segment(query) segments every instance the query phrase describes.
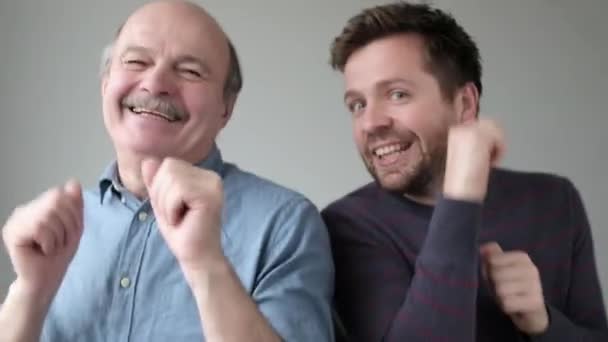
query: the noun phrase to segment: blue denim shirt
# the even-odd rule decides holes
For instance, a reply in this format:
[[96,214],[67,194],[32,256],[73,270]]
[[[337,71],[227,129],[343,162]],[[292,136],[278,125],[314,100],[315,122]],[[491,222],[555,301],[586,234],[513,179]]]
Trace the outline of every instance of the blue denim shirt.
[[[196,303],[177,262],[159,232],[149,202],[140,201],[119,186],[116,163],[108,167],[100,181],[99,191],[84,191],[84,229],[78,250],[47,315],[41,341],[105,341],[116,342],[205,341]],[[223,162],[219,151],[215,146],[208,158],[198,166],[218,172],[223,179],[225,200],[223,216],[222,239],[223,250],[243,285],[267,320],[285,341],[333,341],[333,334],[330,306],[333,289],[334,274],[327,231],[314,205],[301,195],[241,170],[234,165]]]

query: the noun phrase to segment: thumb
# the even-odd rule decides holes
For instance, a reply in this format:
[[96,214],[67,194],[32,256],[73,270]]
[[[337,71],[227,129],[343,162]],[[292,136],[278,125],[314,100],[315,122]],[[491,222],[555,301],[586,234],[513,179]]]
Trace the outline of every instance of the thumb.
[[71,179],[65,183],[64,188],[65,193],[66,193],[73,198],[79,200],[82,198],[82,189],[80,184],[77,180]]
[[482,259],[486,259],[494,255],[503,253],[503,251],[500,245],[496,242],[490,242],[483,244],[480,248],[480,252]]
[[154,178],[161,164],[162,163],[158,160],[150,158],[151,159],[146,159],[142,161],[141,167],[142,177],[145,185],[148,190],[150,189]]

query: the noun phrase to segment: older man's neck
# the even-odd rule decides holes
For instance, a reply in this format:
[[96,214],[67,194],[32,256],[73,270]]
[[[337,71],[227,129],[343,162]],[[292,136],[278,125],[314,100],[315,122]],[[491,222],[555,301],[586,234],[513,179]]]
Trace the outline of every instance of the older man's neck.
[[118,164],[118,173],[122,186],[139,199],[142,200],[147,198],[147,190],[142,176],[141,167],[142,158],[126,158],[120,159],[119,157]]

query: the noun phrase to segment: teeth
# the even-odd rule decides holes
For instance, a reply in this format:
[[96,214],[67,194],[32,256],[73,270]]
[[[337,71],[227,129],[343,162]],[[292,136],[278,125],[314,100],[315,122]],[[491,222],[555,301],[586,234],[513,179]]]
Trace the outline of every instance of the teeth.
[[406,146],[402,144],[395,144],[391,145],[385,146],[375,149],[373,153],[379,157],[383,157],[387,155],[392,153],[399,152],[406,149]]
[[133,107],[132,110],[134,113],[139,114],[144,113],[162,117],[163,118],[169,121],[173,121],[175,120],[168,115],[167,114],[151,110],[148,110],[144,108],[138,107]]

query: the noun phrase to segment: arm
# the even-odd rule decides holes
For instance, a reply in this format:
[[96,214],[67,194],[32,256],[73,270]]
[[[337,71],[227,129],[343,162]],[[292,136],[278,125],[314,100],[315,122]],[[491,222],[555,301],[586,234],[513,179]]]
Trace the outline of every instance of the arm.
[[208,341],[222,340],[237,341],[333,341],[333,331],[330,309],[330,303],[333,290],[333,268],[327,231],[316,209],[307,201],[298,199],[289,203],[278,212],[265,256],[261,261],[261,270],[251,297],[246,293],[234,272],[227,262],[217,263],[217,267],[211,267],[216,271],[206,272],[198,277],[206,285],[199,287],[195,284],[193,288]]
[[417,341],[442,340],[475,341],[476,304],[478,269],[477,234],[480,224],[481,208],[479,204],[442,199],[438,203],[432,218],[427,237],[417,259],[414,271],[408,268],[399,252],[393,249],[392,242],[373,227],[364,228],[359,220],[349,215],[353,210],[334,211],[328,210],[323,214],[330,229],[336,267],[336,301],[338,311],[344,320],[347,329],[354,341]]
[[10,217],[2,230],[3,238],[17,278],[10,288],[6,299],[0,308],[0,342],[34,342],[40,339],[43,325],[47,312],[79,243],[82,232],[83,220],[83,204],[80,186],[77,182],[68,182],[64,187],[49,190],[33,201],[16,209]]
[[548,306],[550,321],[549,327],[545,333],[531,338],[534,342],[557,341],[586,341],[593,342],[608,341],[608,331],[605,310],[595,262],[593,240],[591,230],[583,203],[579,193],[570,181],[565,181],[567,190],[569,195],[570,227],[576,231],[575,236],[570,285],[565,309],[562,313],[554,307]]
[[243,288],[233,269],[224,257],[212,263],[207,263],[207,267],[199,272],[191,275],[191,286],[199,311],[203,328],[207,341],[269,341],[280,341],[279,337],[261,314],[256,305]]
[[266,232],[269,242],[259,263],[260,270],[252,298],[246,293],[223,253],[221,243],[221,218],[223,203],[223,187],[221,179],[216,173],[195,167],[183,161],[167,158],[162,163],[152,160],[145,162],[141,168],[160,231],[179,263],[196,299],[206,341],[278,341],[282,338],[288,341],[329,341],[332,335],[329,308],[330,289],[333,284],[331,259],[327,233],[318,213],[310,203],[304,200],[293,201],[278,209],[275,216],[270,219],[270,230]]
[[28,294],[17,280],[11,286],[5,301],[0,307],[0,341],[29,342],[39,341],[41,334],[43,325],[50,303],[50,299],[40,299],[35,295]]
[[[344,294],[338,294],[346,321],[347,327],[353,329],[356,340],[369,341],[417,341],[440,340],[474,341],[476,337],[477,299],[479,261],[478,250],[478,236],[481,223],[481,209],[486,195],[490,168],[498,162],[504,150],[502,131],[492,120],[481,120],[451,127],[448,134],[446,165],[442,193],[437,200],[425,240],[416,260],[414,270],[408,269],[404,257],[398,253],[391,254],[392,241],[386,239],[376,239],[368,242],[362,233],[359,237],[354,232],[359,220],[354,218],[332,227],[338,237],[334,244],[338,251],[336,259],[339,285],[337,292],[347,288]],[[377,220],[372,217],[368,235],[379,235],[378,228],[373,225]],[[341,241],[340,236],[355,237],[350,241]],[[342,217],[349,217],[351,210],[347,210]],[[402,226],[404,232],[415,227]],[[411,260],[416,256],[410,255],[405,257]],[[363,208],[369,212],[374,208]]]
[[331,302],[334,286],[334,271],[327,229],[314,205],[303,199],[296,199],[289,202],[278,211],[265,256],[261,261],[261,269],[252,296],[260,310],[284,341],[334,341],[334,336],[331,313]]

